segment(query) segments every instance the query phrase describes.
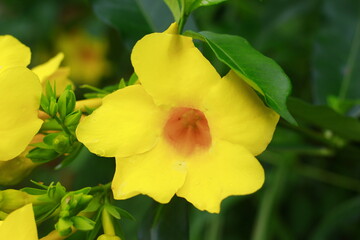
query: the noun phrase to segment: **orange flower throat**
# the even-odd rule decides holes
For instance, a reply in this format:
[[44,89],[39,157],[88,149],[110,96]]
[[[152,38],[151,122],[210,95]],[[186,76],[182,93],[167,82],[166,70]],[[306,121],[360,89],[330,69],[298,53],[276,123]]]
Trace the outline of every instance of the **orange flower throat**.
[[211,138],[210,131],[207,120],[203,112],[196,109],[183,107],[173,108],[169,118],[165,125],[164,129],[164,133],[165,137],[171,145],[175,147],[180,153],[187,155],[193,153],[195,149],[199,148],[206,149],[210,147],[211,143]]

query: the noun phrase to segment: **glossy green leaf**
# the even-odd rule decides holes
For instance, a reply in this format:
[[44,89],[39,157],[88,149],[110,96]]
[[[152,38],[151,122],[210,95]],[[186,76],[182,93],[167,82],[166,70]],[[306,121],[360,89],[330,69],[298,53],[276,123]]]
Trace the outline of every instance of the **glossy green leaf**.
[[360,141],[360,121],[354,118],[344,116],[336,112],[328,106],[318,106],[312,105],[303,101],[299,99],[294,98],[290,98],[288,102],[289,109],[290,111],[298,121],[304,122],[309,124],[323,129],[327,129],[332,131],[336,134],[344,138],[351,140]]
[[186,6],[186,14],[190,14],[190,12],[191,12],[197,9],[197,8],[205,6],[209,6],[221,3],[227,1],[225,0],[185,0]]
[[178,22],[181,16],[181,10],[180,1],[178,0],[164,0],[164,1],[167,5],[171,11],[173,15],[176,22]]
[[173,20],[171,14],[166,5],[162,0],[136,0],[138,1],[130,0],[93,0],[93,6],[95,13],[102,21],[118,30],[129,42],[130,47],[138,40],[147,34],[157,31],[164,31],[170,24]]
[[219,60],[226,64],[232,69],[253,88],[261,94],[263,95],[265,100],[268,105],[290,123],[296,124],[296,122],[288,111],[286,104],[287,98],[291,91],[291,85],[290,80],[278,64],[273,60],[263,55],[252,47],[244,38],[237,36],[223,34],[219,34],[205,31],[197,33],[188,31],[186,34],[206,42],[217,56]]

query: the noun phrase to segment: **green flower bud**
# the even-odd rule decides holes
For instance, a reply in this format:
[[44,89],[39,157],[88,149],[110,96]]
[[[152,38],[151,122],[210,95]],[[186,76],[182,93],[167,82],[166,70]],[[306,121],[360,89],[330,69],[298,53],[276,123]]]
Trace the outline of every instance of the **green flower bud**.
[[48,114],[52,117],[56,116],[56,115],[58,111],[58,104],[56,103],[56,99],[52,97],[51,99],[50,97],[49,109]]
[[82,113],[79,109],[78,111],[76,111],[66,116],[65,120],[65,124],[67,127],[72,126],[77,126],[77,125],[79,122],[82,115]]
[[72,228],[73,224],[71,220],[67,218],[60,218],[58,222],[55,225],[56,230],[58,231],[61,236],[65,236],[69,235],[72,231]]
[[68,136],[64,133],[60,133],[54,138],[52,144],[54,148],[55,151],[59,153],[65,153],[70,146],[70,141]]

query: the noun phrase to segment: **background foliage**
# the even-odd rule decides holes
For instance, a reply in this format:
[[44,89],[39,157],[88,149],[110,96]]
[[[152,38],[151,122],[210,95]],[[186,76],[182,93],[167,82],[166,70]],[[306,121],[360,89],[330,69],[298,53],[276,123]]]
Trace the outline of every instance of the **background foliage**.
[[[132,213],[137,220],[120,219],[119,226],[126,239],[190,239],[194,240],[283,239],[360,239],[360,121],[360,4],[358,0],[268,0],[264,1],[244,0],[229,0],[221,4],[197,9],[190,17],[184,30],[205,31],[242,36],[255,48],[278,63],[290,78],[293,86],[292,96],[288,101],[288,109],[300,125],[296,126],[282,120],[267,151],[258,157],[266,170],[266,182],[263,188],[253,195],[240,197],[230,197],[223,202],[221,214],[217,215],[201,212],[177,197],[168,205],[162,207],[143,195],[124,201],[117,201],[117,205]],[[97,38],[107,46],[106,58],[109,63],[108,71],[96,84],[101,87],[117,83],[121,77],[128,79],[133,72],[129,56],[133,44],[145,34],[155,31],[164,31],[173,20],[171,13],[162,0],[144,0],[40,1],[2,0],[0,4],[0,34],[12,34],[32,49],[34,66],[47,60],[58,52],[61,36],[81,30]],[[16,188],[29,186],[29,179],[45,182],[59,181],[70,191],[111,181],[114,170],[114,160],[100,158],[83,149],[78,158],[68,166],[58,171],[53,169],[56,164],[52,162],[36,169],[29,178],[20,183]],[[209,47],[198,41],[198,46],[222,75],[228,71],[228,67],[216,58]],[[76,88],[77,97],[81,98],[87,90]],[[46,231],[47,226],[42,226],[39,232]],[[71,239],[82,239],[75,235]]]

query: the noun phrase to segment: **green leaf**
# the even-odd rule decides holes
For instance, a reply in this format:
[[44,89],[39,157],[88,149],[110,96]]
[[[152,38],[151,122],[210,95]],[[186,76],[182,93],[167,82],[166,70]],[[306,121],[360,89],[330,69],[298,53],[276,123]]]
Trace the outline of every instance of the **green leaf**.
[[207,6],[209,6],[221,3],[226,1],[228,0],[185,0],[186,6],[186,7],[185,11],[188,16],[192,11],[193,11],[200,7]]
[[179,0],[164,0],[164,1],[167,5],[171,11],[174,17],[174,20],[177,22],[179,22],[181,15],[181,8]]
[[136,0],[138,1],[130,0],[92,0],[95,13],[102,21],[118,30],[128,41],[128,44],[131,48],[134,43],[145,35],[157,31],[163,31],[169,26],[172,21],[172,16],[165,3],[161,0]]
[[244,38],[237,36],[223,34],[219,34],[205,31],[199,33],[188,31],[185,34],[206,42],[216,55],[218,59],[227,65],[232,69],[245,81],[258,92],[263,95],[266,103],[270,107],[282,116],[286,120],[293,124],[297,123],[288,111],[286,104],[287,98],[291,91],[291,85],[290,80],[278,64],[273,60],[263,55],[252,47]]
[[23,191],[29,194],[34,195],[42,195],[47,193],[47,191],[43,189],[39,189],[28,187],[24,187],[26,188],[22,188],[21,191]]
[[288,104],[290,111],[298,121],[304,122],[320,128],[327,129],[332,131],[339,136],[347,139],[356,141],[360,141],[360,121],[356,119],[349,117],[344,116],[336,112],[328,106],[318,106],[312,105],[303,101],[299,99],[293,98],[289,98]]
[[120,214],[120,217],[129,219],[130,220],[134,221],[136,220],[134,216],[127,211],[121,208],[117,207],[115,207],[116,211]]
[[73,223],[75,228],[81,231],[89,231],[93,229],[95,225],[95,222],[91,220],[90,219],[83,216],[75,216],[71,218],[71,220]]
[[104,210],[105,210],[112,216],[117,219],[121,219],[121,217],[119,213],[115,207],[115,206],[108,204],[106,204],[104,208]]

